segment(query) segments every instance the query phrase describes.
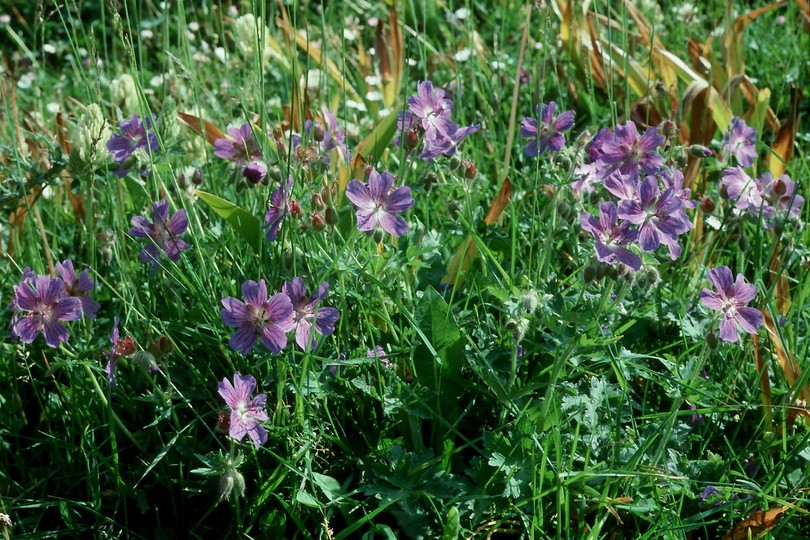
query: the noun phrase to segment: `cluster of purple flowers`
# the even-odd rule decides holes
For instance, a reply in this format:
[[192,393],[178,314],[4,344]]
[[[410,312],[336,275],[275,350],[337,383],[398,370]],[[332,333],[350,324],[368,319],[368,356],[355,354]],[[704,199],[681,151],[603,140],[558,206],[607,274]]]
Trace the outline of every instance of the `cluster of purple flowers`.
[[171,261],[178,261],[182,252],[190,246],[178,236],[185,233],[188,227],[188,219],[185,211],[181,209],[176,212],[169,219],[168,208],[168,201],[161,200],[153,203],[152,208],[153,222],[150,223],[147,219],[141,216],[136,216],[131,219],[132,227],[128,233],[134,237],[141,238],[146,238],[150,241],[144,247],[140,254],[140,260],[156,268],[162,251]]
[[52,277],[45,275],[37,275],[28,268],[25,269],[20,283],[14,287],[14,299],[9,308],[13,310],[11,335],[26,344],[32,343],[41,331],[46,343],[49,347],[57,348],[69,338],[68,329],[61,323],[80,319],[84,315],[93,319],[100,305],[87,294],[94,289],[94,282],[88,275],[87,268],[77,275],[70,259],[55,264],[59,277]]
[[729,199],[735,201],[735,207],[740,212],[746,212],[758,218],[761,214],[764,220],[763,226],[768,229],[770,221],[778,218],[798,219],[804,198],[795,192],[795,184],[786,173],[776,180],[770,173],[764,173],[757,179],[752,179],[741,167],[732,167],[723,170],[721,184],[725,189]]
[[[137,150],[142,149],[149,152],[155,152],[159,147],[159,141],[153,130],[153,118],[147,117],[142,121],[136,113],[129,119],[120,121],[119,126],[121,133],[111,135],[107,143],[107,147],[114,160],[120,165],[114,174],[122,178],[128,173],[134,163],[134,155]],[[150,172],[147,168],[138,172],[145,176]]]
[[629,249],[634,242],[645,252],[655,252],[662,244],[667,246],[671,260],[677,259],[682,252],[677,238],[691,229],[692,225],[684,210],[697,204],[690,199],[690,190],[683,188],[684,178],[681,172],[663,164],[663,160],[657,149],[665,140],[654,127],[649,128],[639,137],[635,124],[630,120],[624,125],[617,125],[612,134],[603,129],[594,138],[587,148],[589,162],[575,171],[581,176],[572,186],[575,191],[592,191],[599,183],[618,200],[600,203],[600,220],[585,211],[579,218],[584,230],[593,235],[596,240],[597,259],[608,264],[618,262],[633,271],[641,267],[641,258]]
[[525,149],[525,154],[529,157],[534,157],[547,151],[556,153],[562,149],[566,141],[563,133],[571,128],[574,123],[574,115],[572,111],[565,111],[559,115],[555,116],[556,102],[552,101],[548,104],[541,103],[536,108],[536,113],[539,117],[540,125],[536,119],[525,116],[521,122],[520,135],[528,139],[528,143]]
[[365,232],[371,232],[380,228],[396,237],[406,234],[408,230],[408,224],[403,218],[394,214],[410,209],[414,204],[409,187],[399,187],[392,190],[396,177],[392,174],[387,172],[379,173],[372,168],[368,174],[369,180],[366,184],[356,179],[352,180],[346,187],[346,196],[357,208],[356,214],[358,230]]
[[241,289],[245,301],[232,297],[223,298],[221,315],[226,325],[237,329],[230,340],[230,347],[246,356],[259,338],[267,349],[277,354],[287,347],[287,333],[294,332],[296,342],[301,349],[306,350],[314,349],[318,342],[312,331],[313,326],[318,337],[332,334],[339,317],[339,311],[330,307],[321,307],[317,305],[328,295],[329,283],[323,282],[318,286],[318,291],[308,296],[304,282],[299,276],[283,284],[281,291],[269,298],[266,284],[264,280],[257,282],[249,280],[244,282]]
[[445,97],[445,91],[441,88],[434,88],[431,81],[422,81],[417,84],[417,93],[407,99],[408,109],[401,112],[398,117],[398,136],[395,142],[398,146],[404,141],[406,148],[409,152],[416,149],[422,141],[424,145],[420,157],[427,162],[441,155],[449,156],[455,153],[457,147],[465,137],[476,132],[480,129],[480,125],[472,125],[464,127],[460,127],[450,119],[452,112],[452,101]]

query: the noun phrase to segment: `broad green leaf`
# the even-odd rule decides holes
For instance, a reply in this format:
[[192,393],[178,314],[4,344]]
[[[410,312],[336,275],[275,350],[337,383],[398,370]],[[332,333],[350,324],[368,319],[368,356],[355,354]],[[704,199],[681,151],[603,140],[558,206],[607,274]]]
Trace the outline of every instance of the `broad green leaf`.
[[202,200],[218,214],[222,217],[244,238],[255,252],[259,251],[261,239],[261,223],[256,217],[239,207],[233,204],[228,201],[209,193],[197,190],[198,197]]

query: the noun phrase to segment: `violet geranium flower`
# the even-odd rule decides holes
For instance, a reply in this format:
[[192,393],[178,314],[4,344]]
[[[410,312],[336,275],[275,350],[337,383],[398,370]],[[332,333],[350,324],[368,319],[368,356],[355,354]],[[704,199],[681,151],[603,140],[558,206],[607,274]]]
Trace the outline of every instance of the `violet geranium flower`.
[[69,296],[79,299],[82,313],[87,317],[94,318],[96,313],[101,305],[87,294],[94,289],[94,281],[89,277],[87,269],[83,270],[77,277],[72,261],[68,259],[60,263],[56,263],[55,267],[61,278],[64,283],[65,293]]
[[380,227],[385,231],[397,237],[404,235],[408,230],[407,222],[395,213],[410,209],[414,204],[409,187],[400,187],[392,190],[395,178],[393,174],[386,172],[379,174],[376,170],[372,169],[369,175],[369,181],[365,184],[355,179],[348,184],[345,192],[347,197],[358,208],[356,213],[358,230],[365,232],[373,231]]
[[272,242],[276,240],[281,224],[285,217],[290,211],[290,207],[289,194],[292,188],[293,182],[292,176],[288,176],[286,186],[282,185],[271,193],[270,199],[265,216],[265,222],[263,228],[267,229],[266,235],[267,240]]
[[80,319],[82,306],[79,299],[65,294],[65,283],[59,278],[52,278],[48,276],[34,276],[30,273],[25,273],[21,283],[13,288],[15,297],[12,307],[15,311],[12,324],[12,336],[27,344],[32,343],[41,330],[48,347],[58,348],[61,342],[68,340],[69,334],[62,322]]
[[289,296],[279,292],[269,299],[265,281],[256,282],[249,279],[243,283],[241,290],[246,302],[230,297],[223,298],[221,302],[224,308],[221,315],[226,325],[237,329],[230,340],[229,345],[235,350],[246,356],[252,349],[257,338],[261,337],[262,342],[267,349],[277,354],[287,346],[286,333],[295,328],[293,304]]
[[738,325],[751,334],[757,334],[757,328],[763,324],[763,315],[758,309],[746,306],[750,301],[754,299],[758,292],[755,286],[746,282],[742,274],[737,274],[736,282],[732,281],[733,275],[730,269],[726,266],[722,266],[709,270],[708,275],[717,292],[704,288],[699,295],[702,303],[709,308],[722,312],[723,318],[720,324],[719,338],[732,343],[739,341]]
[[557,152],[562,149],[566,141],[563,133],[571,128],[574,123],[574,115],[572,111],[566,111],[555,117],[556,102],[552,101],[547,105],[541,104],[537,106],[536,111],[540,120],[540,126],[535,118],[525,117],[521,120],[520,136],[530,139],[524,151],[528,157],[534,157],[547,151]]
[[317,292],[307,297],[307,292],[302,278],[296,277],[289,282],[285,282],[281,291],[290,298],[293,306],[294,325],[296,342],[302,350],[311,350],[315,348],[318,342],[316,338],[311,336],[313,325],[319,336],[325,336],[333,333],[340,314],[337,309],[329,307],[318,307],[319,303],[324,299],[329,289],[328,283],[324,281],[320,285]]
[[734,200],[736,208],[740,210],[746,210],[753,215],[758,215],[764,202],[757,182],[753,179],[740,167],[733,167],[723,170],[721,184],[725,187],[730,200]]
[[639,243],[642,249],[649,252],[656,251],[663,242],[669,249],[670,257],[673,261],[678,258],[682,251],[677,239],[679,235],[691,230],[691,223],[683,210],[681,200],[675,196],[672,187],[660,194],[657,179],[652,176],[648,176],[640,183],[638,191],[639,201],[627,200],[621,201],[618,207],[618,217],[629,221],[639,226]]
[[159,148],[159,142],[156,134],[152,131],[154,119],[147,117],[142,122],[137,114],[133,114],[129,120],[120,120],[119,125],[121,134],[112,134],[107,142],[107,148],[114,159],[119,165],[119,169],[115,173],[120,177],[126,176],[127,171],[126,163],[138,149],[143,149],[152,153]]
[[752,165],[757,155],[756,148],[756,129],[748,126],[745,121],[738,117],[733,117],[730,123],[729,130],[724,135],[722,147],[726,156],[733,154],[740,166],[747,167]]
[[365,355],[369,358],[373,358],[380,364],[385,367],[390,368],[391,366],[391,360],[388,359],[387,354],[384,348],[380,345],[376,345],[374,349],[368,349]]
[[773,218],[783,214],[788,219],[799,219],[802,206],[805,198],[795,192],[796,185],[787,174],[783,174],[780,178],[775,179],[771,173],[764,173],[757,182],[757,186],[761,195],[767,206],[763,211],[768,218]]
[[265,410],[266,394],[260,394],[251,399],[251,395],[257,386],[256,379],[251,375],[242,375],[237,370],[233,377],[233,383],[226,378],[222,379],[218,385],[218,392],[230,409],[229,435],[237,441],[241,441],[247,433],[257,450],[267,440],[269,435],[259,422],[268,421],[268,416]]
[[631,270],[636,272],[640,269],[642,262],[640,257],[626,246],[636,240],[637,232],[630,229],[630,222],[618,223],[617,206],[613,201],[600,203],[600,216],[598,220],[589,213],[585,212],[580,217],[580,223],[583,229],[593,235],[596,240],[595,248],[598,260],[605,263],[612,264],[618,261]]
[[134,237],[151,239],[141,252],[140,261],[150,264],[155,269],[162,250],[171,261],[179,260],[181,252],[190,246],[178,236],[185,233],[188,227],[188,221],[185,211],[181,209],[174,213],[169,220],[168,211],[168,201],[162,200],[153,203],[152,210],[153,224],[141,216],[136,216],[131,219],[133,227],[128,233]]
[[228,137],[219,138],[214,141],[215,155],[221,158],[226,159],[238,165],[244,165],[253,160],[261,158],[261,151],[256,141],[252,139],[252,130],[249,123],[245,123],[241,127],[228,129]]
[[664,141],[664,137],[658,133],[655,127],[648,128],[640,138],[635,123],[628,120],[624,125],[616,125],[612,139],[603,142],[601,149],[602,155],[600,159],[604,163],[614,166],[606,168],[605,176],[617,168],[624,174],[636,179],[640,176],[640,169],[649,174],[655,174],[661,168],[663,160],[656,150]]

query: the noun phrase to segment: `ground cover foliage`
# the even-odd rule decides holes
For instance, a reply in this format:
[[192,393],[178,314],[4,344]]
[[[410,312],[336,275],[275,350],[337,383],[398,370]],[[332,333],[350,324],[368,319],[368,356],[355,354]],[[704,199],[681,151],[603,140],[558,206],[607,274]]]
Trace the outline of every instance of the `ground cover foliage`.
[[767,3],[545,2],[157,2],[128,0],[119,2],[5,3],[0,10],[2,65],[0,120],[0,288],[4,310],[0,346],[0,526],[15,537],[254,538],[806,538],[810,532],[807,368],[810,278],[808,112],[810,9],[806,1]]

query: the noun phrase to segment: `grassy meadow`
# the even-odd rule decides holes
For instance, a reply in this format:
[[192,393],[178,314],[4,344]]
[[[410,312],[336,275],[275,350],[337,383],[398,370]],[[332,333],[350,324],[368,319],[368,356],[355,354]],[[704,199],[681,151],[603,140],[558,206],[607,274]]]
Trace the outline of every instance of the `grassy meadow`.
[[406,0],[402,2],[143,0],[0,2],[0,211],[0,528],[5,538],[551,539],[802,539],[810,537],[810,206],[810,6],[807,1],[739,2]]

